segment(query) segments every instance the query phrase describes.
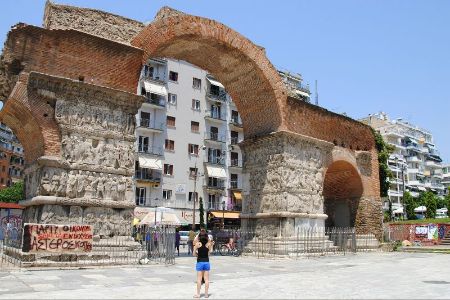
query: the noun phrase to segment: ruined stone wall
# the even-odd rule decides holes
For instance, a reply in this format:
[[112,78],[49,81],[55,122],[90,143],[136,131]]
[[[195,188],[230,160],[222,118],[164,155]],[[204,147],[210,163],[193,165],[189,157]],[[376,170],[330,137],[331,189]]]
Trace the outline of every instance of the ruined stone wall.
[[101,37],[110,40],[129,44],[133,37],[137,35],[145,26],[143,23],[120,16],[98,10],[64,5],[54,4],[47,0],[45,11],[43,25],[45,29],[73,29]]

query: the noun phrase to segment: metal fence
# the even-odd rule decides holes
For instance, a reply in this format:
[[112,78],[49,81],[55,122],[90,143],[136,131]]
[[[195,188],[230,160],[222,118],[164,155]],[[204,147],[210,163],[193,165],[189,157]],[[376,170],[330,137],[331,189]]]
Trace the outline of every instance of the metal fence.
[[282,257],[289,257],[293,258],[309,256],[320,256],[334,254],[343,254],[360,252],[377,251],[380,249],[380,244],[374,234],[360,234],[355,231],[355,228],[299,228],[290,235],[282,235],[264,234],[264,232],[257,232],[237,230],[224,230],[212,232],[213,240],[215,241],[214,252],[218,255],[221,247],[229,242],[231,237],[241,255],[251,255],[259,258]]
[[20,233],[15,239],[9,238],[6,234],[0,242],[0,270],[24,267],[72,267],[95,266],[126,265],[142,265],[156,263],[171,264],[175,264],[175,228],[171,227],[162,227],[152,228],[143,226],[130,228],[124,231],[124,228],[109,229],[110,234],[107,236],[101,236],[102,229],[94,227],[93,230],[94,236],[91,251],[83,253],[63,252],[49,252],[25,253],[21,251],[22,243],[22,228],[16,228],[16,231]]

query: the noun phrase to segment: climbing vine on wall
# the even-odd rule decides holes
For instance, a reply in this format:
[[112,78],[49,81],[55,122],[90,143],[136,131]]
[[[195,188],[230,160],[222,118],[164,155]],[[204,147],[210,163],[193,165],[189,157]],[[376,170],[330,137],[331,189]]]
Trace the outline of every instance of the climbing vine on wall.
[[388,163],[388,159],[390,155],[394,152],[395,148],[385,142],[381,134],[377,131],[373,130],[375,140],[376,148],[378,152],[379,171],[380,191],[380,197],[388,197],[389,184],[388,179],[392,177],[392,173],[389,168]]

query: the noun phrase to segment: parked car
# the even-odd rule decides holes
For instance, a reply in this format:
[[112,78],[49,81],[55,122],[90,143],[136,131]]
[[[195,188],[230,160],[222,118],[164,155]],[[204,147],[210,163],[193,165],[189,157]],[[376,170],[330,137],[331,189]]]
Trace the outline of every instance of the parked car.
[[184,245],[183,246],[187,245],[189,231],[179,231],[180,237],[180,245]]

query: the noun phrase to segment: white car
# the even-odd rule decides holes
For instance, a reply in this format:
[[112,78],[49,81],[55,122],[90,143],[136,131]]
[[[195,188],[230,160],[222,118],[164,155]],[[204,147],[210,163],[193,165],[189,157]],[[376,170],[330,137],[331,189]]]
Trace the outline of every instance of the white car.
[[184,246],[187,245],[189,231],[179,231],[180,237],[180,245]]

